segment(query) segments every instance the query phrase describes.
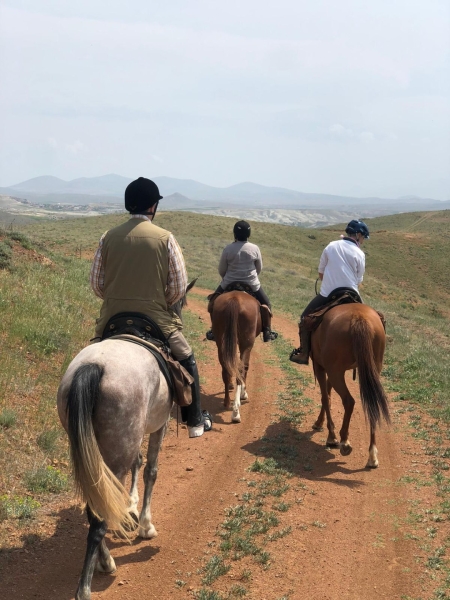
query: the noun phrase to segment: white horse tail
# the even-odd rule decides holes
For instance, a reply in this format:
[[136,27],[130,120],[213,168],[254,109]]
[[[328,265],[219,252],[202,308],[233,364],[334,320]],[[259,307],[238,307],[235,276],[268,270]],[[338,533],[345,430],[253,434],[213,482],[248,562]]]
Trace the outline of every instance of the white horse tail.
[[124,538],[129,538],[129,533],[135,525],[128,511],[130,503],[130,497],[122,484],[104,462],[95,435],[93,424],[93,416],[99,393],[103,370],[101,366],[92,363],[79,366],[74,375],[69,389],[67,401],[68,433],[76,490],[81,497],[88,505],[95,516],[101,520],[106,521],[108,527],[118,531]]

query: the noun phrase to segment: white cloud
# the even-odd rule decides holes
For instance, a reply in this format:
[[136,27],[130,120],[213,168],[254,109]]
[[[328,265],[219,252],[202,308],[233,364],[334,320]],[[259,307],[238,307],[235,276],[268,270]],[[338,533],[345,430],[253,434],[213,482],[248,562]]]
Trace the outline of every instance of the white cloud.
[[70,153],[76,155],[82,152],[83,152],[87,151],[87,147],[84,143],[79,140],[76,140],[72,143],[66,144],[65,149]]
[[353,130],[349,128],[345,128],[343,125],[339,124],[334,124],[329,128],[329,132],[334,136],[338,137],[339,138],[353,138],[354,136]]
[[364,131],[359,134],[359,138],[362,142],[367,143],[371,143],[375,141],[375,137],[373,133],[368,131]]

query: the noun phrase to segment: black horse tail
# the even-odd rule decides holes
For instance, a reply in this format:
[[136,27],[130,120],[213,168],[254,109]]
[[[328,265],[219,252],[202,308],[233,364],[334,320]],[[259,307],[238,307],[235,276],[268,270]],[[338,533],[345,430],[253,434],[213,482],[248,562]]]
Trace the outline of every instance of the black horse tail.
[[226,326],[224,329],[222,340],[222,354],[223,366],[230,376],[236,379],[239,385],[243,382],[243,366],[239,357],[237,348],[238,340],[238,321],[240,306],[238,299],[231,297],[223,310],[222,317]]
[[73,471],[77,491],[96,517],[107,523],[108,527],[119,531],[123,536],[127,538],[134,525],[128,510],[129,504],[129,495],[121,483],[104,462],[94,433],[93,418],[100,393],[100,386],[103,375],[103,368],[96,364],[84,364],[75,371],[67,396],[67,425]]
[[369,421],[371,428],[375,429],[383,417],[387,423],[390,423],[390,418],[387,397],[382,386],[380,376],[375,362],[372,341],[372,332],[367,320],[362,316],[356,315],[352,318],[351,327],[351,331],[354,355],[356,359],[359,376],[360,395],[364,411]]

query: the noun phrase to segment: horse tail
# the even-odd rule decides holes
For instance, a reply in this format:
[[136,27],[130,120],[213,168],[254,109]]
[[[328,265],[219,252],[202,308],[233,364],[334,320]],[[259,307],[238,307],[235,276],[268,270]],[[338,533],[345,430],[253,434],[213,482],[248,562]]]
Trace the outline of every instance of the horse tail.
[[129,533],[133,528],[133,521],[128,511],[129,503],[129,495],[122,484],[104,462],[95,435],[93,424],[93,419],[100,390],[100,385],[103,374],[103,368],[95,363],[81,365],[74,374],[69,390],[67,400],[68,434],[76,491],[88,505],[95,516],[101,520],[105,520],[109,528],[119,531],[124,538],[129,538]]
[[362,316],[353,316],[351,324],[351,330],[354,355],[356,359],[359,376],[360,395],[364,411],[372,428],[375,429],[383,417],[387,423],[390,423],[390,418],[387,397],[382,386],[380,376],[375,362],[372,344],[372,332],[366,319]]
[[243,369],[241,361],[238,355],[237,347],[238,341],[238,321],[240,304],[236,298],[230,298],[223,311],[223,320],[225,324],[222,340],[222,365],[232,378],[236,378],[239,384],[243,382]]

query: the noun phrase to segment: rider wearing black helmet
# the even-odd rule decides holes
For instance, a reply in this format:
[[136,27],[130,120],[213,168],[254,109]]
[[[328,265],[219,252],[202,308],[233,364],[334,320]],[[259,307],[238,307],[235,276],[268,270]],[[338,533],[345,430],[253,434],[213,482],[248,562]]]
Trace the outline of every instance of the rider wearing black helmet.
[[199,378],[196,361],[192,350],[182,332],[182,322],[172,307],[186,294],[187,275],[182,251],[172,233],[156,226],[153,222],[161,196],[157,184],[146,178],[140,177],[128,185],[125,191],[125,208],[130,214],[130,219],[105,233],[100,240],[91,270],[91,286],[94,292],[103,302],[97,322],[95,342],[100,340],[108,320],[119,313],[142,313],[155,321],[167,339],[173,356],[193,376],[191,406],[181,408],[183,420],[187,422],[189,437],[199,437],[211,429],[212,421],[211,415],[201,409]]
[[[227,286],[235,282],[245,283],[251,289],[253,294],[260,304],[269,308],[261,312],[263,319],[262,331],[264,343],[277,338],[277,333],[271,330],[271,303],[261,286],[258,276],[262,269],[262,256],[258,246],[248,241],[251,234],[251,225],[247,222],[242,220],[235,223],[233,228],[234,242],[225,247],[222,253],[218,269],[222,279],[221,283],[212,296],[209,307],[211,312],[215,296],[224,292]],[[206,334],[207,339],[214,340],[211,329]]]
[[351,220],[345,230],[346,235],[339,240],[329,243],[323,251],[319,264],[319,277],[322,281],[320,292],[308,305],[302,313],[299,324],[300,334],[300,347],[291,353],[290,360],[298,364],[309,364],[310,339],[311,335],[303,326],[303,318],[331,301],[329,297],[338,288],[348,288],[358,292],[358,286],[362,282],[365,269],[365,255],[360,247],[364,240],[369,238],[369,231],[367,226],[362,220]]

